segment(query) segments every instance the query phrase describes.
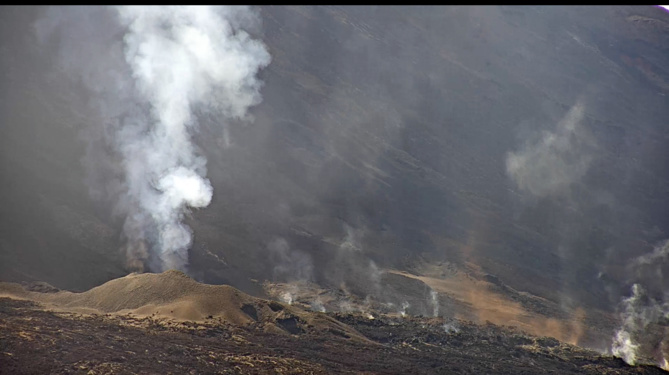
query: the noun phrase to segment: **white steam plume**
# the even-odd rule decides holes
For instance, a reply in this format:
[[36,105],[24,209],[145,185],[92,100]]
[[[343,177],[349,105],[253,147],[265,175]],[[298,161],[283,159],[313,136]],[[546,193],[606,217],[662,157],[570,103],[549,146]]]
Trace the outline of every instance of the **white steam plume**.
[[401,306],[401,308],[399,312],[402,317],[406,317],[407,315],[407,309],[411,308],[410,307],[410,303],[406,301],[404,301]]
[[[206,177],[206,159],[197,152],[190,137],[198,129],[194,111],[211,111],[223,122],[230,119],[246,119],[248,107],[260,103],[260,83],[255,74],[270,62],[270,56],[262,42],[253,39],[243,28],[253,27],[258,19],[249,7],[153,7],[129,6],[125,7],[52,7],[35,24],[36,37],[47,49],[53,41],[58,47],[57,59],[60,65],[54,72],[62,72],[88,90],[88,104],[98,117],[83,132],[88,141],[85,163],[95,185],[90,187],[93,196],[100,199],[107,191],[116,201],[115,213],[125,217],[124,230],[128,266],[136,270],[186,269],[192,238],[191,230],[181,221],[189,209],[206,207],[212,199],[213,189]],[[120,179],[111,182],[111,174]],[[113,152],[105,154],[107,147]]]
[[[651,265],[661,263],[665,263],[669,258],[669,240],[665,240],[659,245],[654,247],[653,251],[651,253],[640,256],[635,259],[632,264],[634,267],[641,268],[647,265]],[[661,280],[663,276],[661,268],[657,267],[657,277]]]
[[432,308],[432,313],[433,317],[438,317],[439,315],[439,306],[438,293],[435,291],[431,289],[430,292],[430,298],[429,303]]
[[446,333],[459,333],[460,331],[460,330],[454,322],[448,323],[449,322],[445,323],[444,322],[443,328]]
[[629,364],[636,364],[637,351],[639,346],[634,340],[632,336],[633,332],[639,329],[639,324],[643,325],[644,321],[640,318],[635,310],[636,301],[638,301],[643,291],[642,287],[638,284],[633,284],[632,293],[630,297],[623,299],[622,304],[623,309],[621,313],[622,319],[622,326],[616,331],[612,345],[612,353],[617,356],[622,358]]
[[283,238],[277,237],[270,242],[267,247],[270,253],[269,256],[275,266],[273,272],[274,279],[282,279],[289,282],[310,281],[313,279],[313,264],[309,254],[296,249],[291,248],[287,241]]
[[[621,313],[622,323],[620,327],[616,332],[614,337],[611,350],[613,354],[624,359],[628,363],[633,365],[637,363],[640,352],[641,342],[638,340],[643,337],[650,325],[658,322],[663,319],[669,319],[669,304],[665,303],[661,304],[648,296],[644,288],[639,284],[634,284],[632,288],[632,295],[622,300],[621,305]],[[655,364],[662,366],[664,359]]]
[[147,230],[152,233],[150,248],[157,257],[159,270],[172,269],[184,269],[188,261],[187,252],[192,242],[191,230],[182,223],[184,212],[190,207],[197,208],[206,207],[212,199],[213,188],[205,177],[205,159],[195,153],[190,134],[198,126],[192,110],[197,106],[216,110],[228,118],[243,118],[248,108],[260,102],[260,83],[255,77],[256,72],[269,63],[270,57],[263,44],[252,39],[245,31],[233,28],[233,20],[241,19],[249,10],[245,8],[181,7],[130,7],[117,7],[120,20],[129,27],[125,38],[125,58],[131,69],[137,91],[150,107],[150,125],[129,121],[118,135],[119,150],[124,160],[128,196],[136,203],[137,211],[127,217],[126,227],[140,229],[127,231],[131,246],[145,243]]
[[[59,57],[64,72],[85,85],[92,93],[91,105],[101,117],[99,129],[87,130],[112,147],[120,161],[123,183],[118,192],[117,212],[125,216],[124,233],[127,239],[126,253],[129,267],[142,270],[147,266],[156,271],[175,268],[185,270],[188,262],[188,250],[192,243],[192,231],[181,222],[188,209],[206,207],[212,199],[213,189],[206,177],[206,160],[196,152],[190,136],[198,129],[194,109],[215,111],[222,119],[245,118],[249,107],[260,102],[260,83],[255,76],[258,70],[269,64],[270,57],[263,43],[253,39],[241,27],[255,21],[253,12],[247,7],[131,7],[54,9],[35,25],[38,39],[47,43],[52,35],[60,37]],[[90,158],[86,161],[92,171],[97,168],[96,162]],[[123,44],[116,37],[120,30],[123,36]]]
[[571,184],[579,180],[585,175],[592,160],[590,149],[594,144],[590,136],[580,125],[584,115],[584,104],[576,103],[558,124],[555,132],[544,132],[542,137],[536,143],[528,143],[521,151],[508,153],[506,161],[506,171],[520,189],[527,191],[537,196],[545,196],[565,191]]
[[665,362],[667,358],[669,341],[669,330],[664,328],[669,320],[669,292],[666,288],[666,270],[669,258],[669,239],[659,243],[652,251],[629,262],[628,267],[633,281],[632,295],[620,301],[620,312],[621,324],[614,336],[611,350],[613,354],[622,358],[628,363],[633,364],[653,361],[657,365],[666,367]]

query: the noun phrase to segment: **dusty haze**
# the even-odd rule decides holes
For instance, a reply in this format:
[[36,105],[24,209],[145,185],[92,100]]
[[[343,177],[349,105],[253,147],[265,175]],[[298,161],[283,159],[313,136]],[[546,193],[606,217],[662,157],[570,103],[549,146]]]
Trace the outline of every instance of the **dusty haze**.
[[[474,267],[517,290],[543,297],[572,312],[582,306],[622,315],[620,333],[643,327],[636,316],[648,316],[655,325],[667,316],[667,267],[669,164],[667,119],[669,115],[669,13],[653,7],[266,7],[214,11],[214,18],[192,16],[204,25],[225,24],[235,32],[212,31],[212,35],[227,35],[235,47],[194,62],[201,74],[168,85],[142,76],[132,45],[149,35],[142,27],[169,27],[170,13],[150,20],[113,8],[38,8],[2,7],[1,159],[0,278],[10,281],[43,280],[63,289],[84,290],[139,268],[152,271],[181,267],[200,282],[229,284],[256,295],[262,294],[261,282],[308,282],[381,298],[386,292],[379,269],[410,268],[418,261]],[[156,138],[146,136],[147,127],[170,122],[160,115],[181,110],[177,128],[181,143],[169,144],[153,155]],[[202,194],[171,201],[155,191],[168,192],[178,179]],[[161,68],[183,79],[177,64],[165,64],[170,49],[156,50]],[[160,246],[164,226],[179,238],[175,246]],[[227,53],[243,62],[221,72]],[[152,253],[158,248],[167,248],[167,261]],[[192,25],[184,15],[173,22]],[[424,310],[432,312],[427,291]],[[121,139],[141,141],[128,147]],[[628,312],[632,305],[646,313]],[[642,291],[647,301],[635,302]]]

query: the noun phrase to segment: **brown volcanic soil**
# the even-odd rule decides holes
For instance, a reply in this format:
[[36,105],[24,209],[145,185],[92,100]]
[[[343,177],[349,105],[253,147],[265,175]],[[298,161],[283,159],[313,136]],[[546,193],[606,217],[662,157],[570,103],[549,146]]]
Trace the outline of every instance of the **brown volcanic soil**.
[[[84,373],[89,374],[164,373],[282,373],[305,374],[328,373],[406,373],[573,374],[661,374],[663,370],[650,366],[629,366],[619,359],[605,356],[549,338],[528,336],[513,328],[490,324],[478,325],[455,319],[377,316],[373,319],[357,314],[330,314],[310,312],[276,302],[253,298],[230,287],[199,284],[180,272],[169,271],[162,274],[129,275],[83,293],[57,292],[41,286],[46,293],[28,291],[17,284],[1,284],[2,293],[15,298],[0,298],[0,374]],[[38,300],[40,303],[18,298]]]
[[[409,267],[410,271],[392,270],[380,270],[380,283],[387,294],[380,299],[362,298],[344,289],[326,289],[316,285],[302,282],[290,283],[265,283],[265,293],[273,298],[307,309],[318,311],[360,312],[365,315],[371,312],[400,315],[402,301],[408,303],[407,314],[434,316],[434,303],[438,304],[437,311],[439,316],[466,320],[481,324],[488,322],[502,326],[511,326],[531,335],[552,337],[566,343],[599,350],[610,346],[611,337],[620,323],[615,315],[595,308],[562,306],[554,301],[513,289],[493,275],[485,273],[475,267],[459,267],[448,264],[436,264],[421,262]],[[436,293],[436,300],[431,303],[429,293]]]
[[59,311],[72,313],[123,314],[169,321],[196,321],[200,322],[210,320],[237,326],[255,325],[271,332],[279,332],[283,330],[293,333],[300,331],[295,322],[303,322],[311,329],[340,331],[344,334],[361,339],[360,335],[338,322],[323,315],[306,313],[302,310],[276,302],[255,298],[227,285],[208,285],[197,282],[180,271],[170,270],[160,274],[133,274],[113,280],[83,293],[74,293],[67,291],[44,293],[26,290],[17,284],[9,283],[0,283],[0,295],[36,301]]

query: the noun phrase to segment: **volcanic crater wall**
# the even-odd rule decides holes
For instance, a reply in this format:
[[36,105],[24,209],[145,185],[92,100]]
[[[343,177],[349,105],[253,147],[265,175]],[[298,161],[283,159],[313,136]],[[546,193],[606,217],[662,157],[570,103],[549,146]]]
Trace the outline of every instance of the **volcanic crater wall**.
[[[417,256],[463,263],[469,260],[512,287],[566,304],[587,304],[613,311],[632,284],[646,278],[626,265],[668,237],[665,197],[669,183],[666,146],[667,90],[667,14],[650,7],[575,8],[563,7],[264,7],[257,9],[261,24],[247,31],[266,45],[272,62],[258,73],[262,102],[251,108],[248,120],[225,120],[214,111],[196,112],[200,130],[192,135],[198,154],[206,158],[207,177],[214,191],[209,207],[186,214],[184,221],[194,232],[188,259],[188,273],[207,283],[226,283],[260,294],[252,279],[306,279],[326,285],[368,284],[377,267],[401,267]],[[113,172],[120,166],[113,150],[91,146],[85,132],[101,116],[90,108],[91,88],[67,77],[57,68],[58,44],[37,44],[34,24],[49,14],[42,8],[9,7],[2,10],[2,114],[1,158],[0,277],[7,280],[43,280],[59,287],[82,290],[126,273],[122,219],[115,208]],[[658,297],[662,282],[647,286]],[[101,14],[100,27],[113,29]]]

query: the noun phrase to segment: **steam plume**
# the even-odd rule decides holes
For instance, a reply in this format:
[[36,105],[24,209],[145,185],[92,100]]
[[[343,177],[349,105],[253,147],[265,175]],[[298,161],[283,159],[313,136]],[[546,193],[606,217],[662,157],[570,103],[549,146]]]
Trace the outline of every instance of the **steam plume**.
[[[197,152],[190,137],[197,129],[196,111],[210,110],[222,120],[246,118],[248,108],[262,101],[259,92],[261,84],[255,77],[257,71],[270,63],[270,57],[264,45],[241,29],[256,21],[254,13],[247,7],[115,7],[113,17],[97,9],[76,8],[69,12],[55,11],[48,20],[36,25],[39,38],[58,32],[62,33],[61,62],[70,74],[77,77],[94,94],[106,141],[114,150],[122,166],[122,183],[117,210],[125,217],[124,232],[127,242],[126,253],[129,267],[141,269],[148,265],[152,270],[178,269],[185,270],[188,262],[188,250],[192,243],[192,232],[182,221],[189,208],[205,208],[212,199],[213,189],[206,176],[206,159]],[[90,27],[97,21],[82,21],[82,16],[94,16],[105,27]],[[122,46],[113,39],[120,32],[124,34]],[[72,12],[81,13],[79,17],[70,16]],[[116,24],[110,26],[110,17]]]
[[662,241],[652,252],[638,257],[629,264],[634,278],[637,282],[633,284],[631,296],[622,299],[620,303],[620,312],[621,324],[615,333],[611,349],[613,354],[623,358],[628,364],[634,364],[646,361],[648,356],[656,356],[653,360],[659,366],[665,366],[666,356],[666,346],[669,342],[669,336],[661,331],[669,320],[669,304],[663,270],[666,265],[666,260],[669,253],[669,241]]
[[643,291],[642,287],[638,284],[634,284],[632,289],[633,295],[622,300],[623,309],[622,314],[623,320],[623,324],[616,332],[612,346],[612,350],[613,354],[622,358],[628,363],[634,365],[636,362],[637,351],[639,346],[632,337],[633,331],[637,330],[639,323],[643,325],[643,320],[638,317],[635,308],[635,302],[638,301]]
[[439,315],[439,304],[438,295],[436,291],[432,290],[430,290],[430,299],[429,303],[432,308],[432,313],[433,317],[438,317]]
[[533,144],[527,144],[524,149],[518,152],[509,153],[506,160],[506,167],[507,173],[522,190],[528,191],[537,196],[544,196],[562,192],[585,175],[592,159],[588,146],[592,146],[592,141],[580,124],[584,115],[584,107],[583,103],[576,103],[558,124],[555,132],[545,132],[540,140]]
[[[139,220],[155,232],[152,247],[158,256],[160,269],[183,269],[187,263],[187,251],[192,242],[190,229],[182,223],[183,212],[189,207],[199,208],[207,206],[211,201],[213,190],[205,175],[205,160],[195,154],[189,133],[197,126],[192,107],[200,105],[218,110],[227,117],[243,118],[248,108],[260,101],[259,83],[254,76],[259,69],[269,63],[270,57],[262,44],[252,39],[246,32],[233,29],[230,18],[245,10],[224,8],[218,11],[209,7],[119,7],[119,18],[127,25],[125,56],[136,82],[136,89],[149,104],[152,124],[141,136],[133,132],[133,139],[121,139],[121,152],[124,156],[127,175],[128,193],[137,201],[139,213],[128,217],[129,221]],[[147,239],[133,231],[130,240],[141,243]]]
[[[296,249],[292,249],[284,238],[279,237],[270,242],[268,246],[270,257],[275,265],[273,272],[275,279],[283,279],[287,281],[311,281],[313,277],[313,264],[309,255]],[[296,284],[294,287],[297,288]]]
[[632,288],[632,295],[622,300],[622,325],[616,332],[612,346],[612,350],[613,354],[623,358],[628,364],[636,364],[640,345],[637,341],[636,336],[640,335],[650,324],[658,322],[660,319],[669,315],[669,311],[665,311],[667,306],[662,306],[647,295],[643,287],[638,284],[634,284]]

